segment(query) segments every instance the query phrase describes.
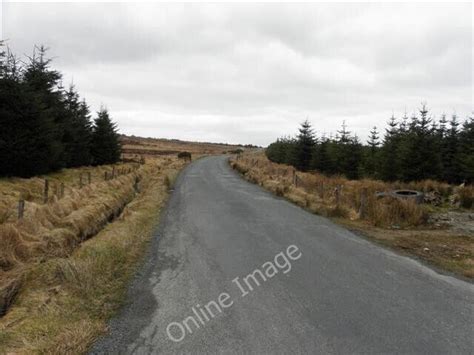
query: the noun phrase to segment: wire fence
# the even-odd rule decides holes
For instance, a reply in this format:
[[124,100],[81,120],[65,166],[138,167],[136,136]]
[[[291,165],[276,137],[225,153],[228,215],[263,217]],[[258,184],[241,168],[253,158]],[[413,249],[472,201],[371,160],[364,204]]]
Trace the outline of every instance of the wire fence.
[[[79,172],[77,175],[77,185],[71,182],[70,186],[63,182],[48,178],[44,179],[43,180],[41,196],[42,196],[41,200],[43,204],[47,204],[54,200],[59,200],[65,197],[67,191],[73,191],[77,187],[80,189],[93,183],[94,177],[91,171]],[[121,176],[130,174],[136,172],[139,168],[141,164],[139,163],[135,163],[125,167],[117,167],[113,166],[112,169],[104,171],[103,176],[103,181],[111,181]],[[18,220],[24,219],[25,214],[26,205],[27,199],[20,197],[17,204],[17,209],[16,216]],[[138,177],[134,181],[134,186],[135,190],[138,190]],[[94,178],[98,180],[98,176]],[[4,214],[8,214],[5,211]]]

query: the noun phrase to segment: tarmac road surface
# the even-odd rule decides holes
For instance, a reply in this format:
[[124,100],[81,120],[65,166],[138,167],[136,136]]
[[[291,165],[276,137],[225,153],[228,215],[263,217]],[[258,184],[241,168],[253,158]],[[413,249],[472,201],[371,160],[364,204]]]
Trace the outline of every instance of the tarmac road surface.
[[131,285],[128,305],[110,322],[110,333],[95,344],[91,353],[169,354],[173,353],[336,354],[474,354],[474,292],[473,285],[447,275],[441,275],[416,261],[375,245],[322,217],[312,214],[245,181],[229,167],[226,157],[209,157],[195,161],[180,174],[151,245],[147,260]]

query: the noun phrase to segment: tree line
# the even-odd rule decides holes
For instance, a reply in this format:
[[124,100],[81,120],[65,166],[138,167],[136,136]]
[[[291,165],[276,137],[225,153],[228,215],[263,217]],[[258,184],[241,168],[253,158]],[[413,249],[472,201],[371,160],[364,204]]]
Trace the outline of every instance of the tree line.
[[117,127],[112,121],[106,108],[102,107],[97,114],[96,118],[92,119],[90,110],[85,100],[81,98],[72,83],[66,90],[62,84],[62,73],[51,68],[52,59],[47,57],[47,49],[43,46],[35,46],[32,56],[27,56],[22,60],[17,57],[0,42],[0,176],[12,176],[29,177],[54,171],[62,168],[115,163],[120,159],[121,149]]
[[266,150],[267,157],[272,161],[291,165],[302,171],[314,170],[329,175],[341,174],[350,179],[369,178],[387,181],[416,181],[426,179],[433,179],[453,183],[474,182],[474,121],[471,116],[461,123],[455,113],[449,118],[444,114],[436,121],[430,114],[425,103],[421,108],[409,118],[406,113],[399,121],[392,115],[382,136],[375,126],[371,131],[368,139],[364,145],[356,135],[351,134],[344,123],[335,137],[317,137],[308,121],[303,122],[296,137],[284,137],[269,145]]

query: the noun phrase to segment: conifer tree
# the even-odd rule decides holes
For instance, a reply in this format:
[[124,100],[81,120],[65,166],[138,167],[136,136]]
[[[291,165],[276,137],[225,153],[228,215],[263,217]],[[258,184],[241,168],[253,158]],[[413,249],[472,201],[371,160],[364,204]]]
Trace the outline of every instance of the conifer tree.
[[470,117],[464,122],[462,131],[460,134],[460,140],[459,144],[460,148],[460,170],[459,179],[468,183],[474,183],[474,121],[473,117]]
[[[408,131],[409,127],[407,112],[405,111],[404,115],[402,116],[402,120],[399,125],[398,133],[401,135],[403,135]],[[393,115],[392,116],[393,118]]]
[[459,182],[461,178],[460,176],[461,164],[459,134],[459,123],[456,114],[453,114],[449,123],[451,128],[442,130],[439,134],[443,134],[440,145],[441,149],[441,157],[443,173],[441,177],[444,180],[451,183]]
[[350,179],[358,179],[360,174],[360,169],[362,158],[362,146],[356,134],[355,136],[351,137],[349,144],[347,145],[348,149],[346,160],[346,165],[343,172],[346,177]]
[[335,159],[337,172],[343,174],[348,178],[353,179],[357,179],[359,174],[359,165],[361,158],[361,146],[357,137],[351,137],[344,120],[341,130],[337,131],[338,135],[335,146]]
[[393,114],[388,123],[389,128],[387,128],[384,138],[383,146],[381,152],[381,158],[380,175],[382,179],[389,181],[395,181],[398,177],[398,171],[399,145],[399,138],[398,131],[397,127],[398,125]]
[[68,166],[73,167],[88,165],[92,163],[90,148],[92,136],[92,125],[90,119],[90,115],[89,108],[83,99],[82,103],[79,98],[79,95],[72,84],[71,84],[68,90],[65,94],[65,104],[67,119],[67,125],[65,129],[65,147],[67,154],[68,162]]
[[120,159],[121,147],[119,140],[119,136],[117,132],[116,124],[113,123],[109,116],[108,112],[105,108],[101,108],[96,119],[95,118],[92,136],[92,142],[91,151],[93,159],[93,163],[96,165],[109,164],[115,163]]
[[329,139],[327,137],[323,136],[320,141],[320,143],[316,145],[313,152],[313,156],[311,164],[311,168],[325,174],[330,175],[335,174],[337,170],[336,170],[334,158],[332,152],[335,149],[331,149],[334,143]]
[[433,119],[428,116],[428,111],[426,104],[422,103],[422,106],[419,111],[420,117],[414,115],[408,132],[404,135],[399,148],[399,160],[400,164],[398,168],[400,179],[406,181],[416,181],[426,179],[434,179],[439,178],[441,169],[441,159],[440,148],[437,143],[437,128],[433,124]]
[[20,144],[22,155],[24,175],[42,174],[66,166],[63,143],[64,121],[62,99],[60,87],[61,74],[57,71],[50,69],[51,59],[46,58],[46,47],[35,47],[34,52],[24,70],[22,84],[25,97],[30,104],[24,110],[24,118],[20,129],[25,133],[20,137],[24,141]]
[[369,177],[375,178],[379,169],[379,149],[380,143],[379,138],[379,134],[375,125],[371,131],[370,130],[370,135],[368,141],[367,140],[368,148],[365,154],[364,161],[364,165],[363,170],[365,175]]
[[423,103],[420,111],[420,117],[416,132],[416,143],[413,148],[412,153],[414,160],[418,166],[415,176],[409,177],[409,180],[435,179],[439,177],[441,164],[440,152],[435,135],[436,128],[433,128],[432,122],[432,118],[428,116],[428,110],[425,103]]
[[444,139],[446,137],[447,133],[447,126],[448,122],[446,118],[446,114],[443,113],[439,121],[437,132],[440,139]]
[[299,133],[294,153],[294,164],[297,169],[303,171],[307,171],[310,167],[312,157],[313,149],[315,145],[315,138],[314,133],[308,120],[305,120],[301,125],[299,129]]
[[3,41],[0,41],[0,128],[0,176],[13,174],[14,165],[17,160],[14,156],[12,160],[12,155],[16,133],[14,129],[15,122],[17,122],[20,118],[20,113],[13,104],[19,101],[18,95],[20,94],[19,82],[18,79],[11,75],[11,68],[9,57],[5,50]]
[[56,138],[56,131],[53,118],[47,114],[48,102],[44,102],[44,97],[53,89],[56,78],[47,76],[48,71],[47,64],[38,60],[34,55],[32,60],[23,68],[18,59],[10,52],[5,54],[3,50],[2,61],[2,74],[0,80],[0,124],[1,128],[0,133],[0,175],[28,177],[50,171],[60,153]]

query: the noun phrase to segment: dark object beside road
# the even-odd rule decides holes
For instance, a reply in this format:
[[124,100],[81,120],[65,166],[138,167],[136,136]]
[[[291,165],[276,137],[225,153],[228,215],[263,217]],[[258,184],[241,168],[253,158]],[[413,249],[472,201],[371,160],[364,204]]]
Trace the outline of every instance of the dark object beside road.
[[178,153],[177,157],[181,159],[187,160],[191,161],[192,160],[192,156],[190,152],[185,151],[183,152]]

